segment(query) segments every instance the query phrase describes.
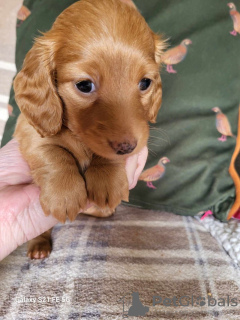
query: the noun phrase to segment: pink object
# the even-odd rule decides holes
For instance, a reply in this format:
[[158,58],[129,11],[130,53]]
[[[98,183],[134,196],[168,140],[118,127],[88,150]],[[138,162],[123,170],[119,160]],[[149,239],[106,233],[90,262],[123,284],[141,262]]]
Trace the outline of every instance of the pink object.
[[233,216],[234,219],[236,219],[240,220],[240,207],[235,214]]
[[128,158],[127,157],[126,164],[126,170],[129,182],[129,190],[133,189],[136,185],[138,181],[138,179],[146,163],[148,155],[148,148],[145,146],[140,152],[139,154],[135,154]]
[[157,189],[156,188],[152,183],[153,182],[148,181],[147,184],[148,187],[153,189]]
[[1,148],[0,165],[0,190],[5,187],[10,185],[25,184],[32,182],[32,178],[30,174],[30,170],[26,162],[23,160],[19,150],[17,141],[13,138],[5,147]]
[[167,65],[167,68],[166,69],[168,73],[177,73],[177,71],[173,69],[172,65]]
[[210,210],[209,210],[205,212],[200,219],[200,220],[204,220],[207,216],[212,215],[213,215],[213,212]]
[[220,141],[225,142],[227,139],[228,138],[224,135],[223,135],[219,138],[217,139]]
[[236,36],[237,36],[237,32],[234,30],[230,32],[231,35]]

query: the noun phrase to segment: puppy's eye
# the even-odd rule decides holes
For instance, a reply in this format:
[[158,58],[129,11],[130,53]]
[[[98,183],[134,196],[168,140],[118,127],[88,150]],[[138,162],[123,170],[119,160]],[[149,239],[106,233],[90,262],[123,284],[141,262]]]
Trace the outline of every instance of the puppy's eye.
[[76,82],[76,86],[78,90],[84,93],[89,93],[95,91],[95,87],[94,83],[89,80],[85,80],[81,81],[77,83]]
[[148,89],[151,84],[152,80],[148,78],[143,78],[139,83],[139,89],[142,91],[144,91]]

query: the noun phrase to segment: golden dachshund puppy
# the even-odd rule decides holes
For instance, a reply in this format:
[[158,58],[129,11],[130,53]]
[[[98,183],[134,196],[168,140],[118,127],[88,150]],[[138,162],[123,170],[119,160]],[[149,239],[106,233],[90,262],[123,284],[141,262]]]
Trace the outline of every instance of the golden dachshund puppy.
[[[162,98],[162,86],[159,70],[164,42],[161,37],[153,33],[144,19],[130,0],[82,0],[73,4],[60,14],[53,25],[52,29],[37,39],[25,58],[22,69],[15,78],[14,85],[16,100],[21,111],[14,134],[20,145],[20,150],[30,167],[33,180],[40,188],[40,203],[46,215],[51,214],[63,223],[68,218],[73,221],[79,212],[85,208],[88,200],[96,205],[92,208],[87,210],[86,213],[101,217],[110,215],[122,200],[128,201],[128,182],[125,170],[125,161],[128,156],[141,150],[147,143],[149,132],[148,121],[155,122]],[[32,258],[44,258],[51,252],[50,230],[42,235],[29,242],[28,255]]]

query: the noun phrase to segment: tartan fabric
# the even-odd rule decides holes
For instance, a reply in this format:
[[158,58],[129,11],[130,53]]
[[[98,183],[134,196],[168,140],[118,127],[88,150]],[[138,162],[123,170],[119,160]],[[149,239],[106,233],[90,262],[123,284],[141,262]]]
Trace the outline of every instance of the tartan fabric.
[[[167,213],[120,206],[114,216],[106,219],[99,219],[82,215],[73,223],[68,223],[64,226],[59,224],[53,230],[53,251],[48,259],[40,261],[31,261],[26,256],[26,245],[21,246],[9,256],[0,262],[0,319],[28,320],[33,319],[98,319],[109,320],[123,318],[123,305],[121,299],[125,296],[127,310],[131,304],[130,293],[137,292],[143,305],[148,306],[149,310],[143,318],[150,319],[225,319],[239,319],[240,306],[218,306],[212,307],[196,305],[196,300],[193,307],[153,305],[153,296],[160,296],[166,298],[189,296],[219,299],[235,298],[240,302],[240,293],[239,268],[229,257],[215,240],[195,218],[178,216]],[[35,298],[36,302],[21,302],[23,298]],[[57,297],[61,302],[56,302]]]

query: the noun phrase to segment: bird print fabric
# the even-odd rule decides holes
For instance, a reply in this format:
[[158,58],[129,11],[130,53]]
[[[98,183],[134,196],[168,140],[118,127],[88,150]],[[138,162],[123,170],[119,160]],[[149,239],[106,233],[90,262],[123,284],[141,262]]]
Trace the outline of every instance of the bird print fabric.
[[152,181],[155,181],[160,179],[164,176],[166,169],[165,164],[169,163],[171,161],[166,157],[164,157],[159,160],[159,162],[155,166],[150,168],[146,170],[140,175],[139,180],[142,181],[140,180],[147,182],[147,187],[154,189],[156,189],[156,188],[152,183]]
[[238,33],[240,34],[240,14],[237,10],[236,5],[233,3],[228,3],[228,7],[230,8],[230,15],[233,21],[233,31],[230,32],[231,35],[236,36],[237,36],[237,32]]
[[23,5],[19,10],[17,14],[17,17],[18,19],[23,21],[27,19],[27,18],[31,13],[31,12],[27,7]]
[[9,116],[12,116],[13,114],[13,108],[9,103],[7,107]]
[[219,141],[224,142],[226,141],[228,136],[232,137],[236,138],[235,137],[232,132],[230,123],[226,115],[222,113],[222,112],[219,107],[215,107],[211,110],[216,113],[216,127],[219,133],[220,133],[223,135],[219,138],[218,139]]
[[167,68],[166,67],[167,72],[172,73],[177,73],[177,71],[173,69],[172,65],[178,64],[179,63],[184,60],[185,56],[186,57],[188,50],[188,46],[193,43],[192,42],[190,39],[184,39],[179,45],[166,51],[163,55],[163,57],[162,59],[164,64],[166,64]]
[[20,27],[24,20],[25,21],[31,13],[31,11],[24,5],[22,5],[17,14],[17,19],[20,21],[17,23],[17,27]]

